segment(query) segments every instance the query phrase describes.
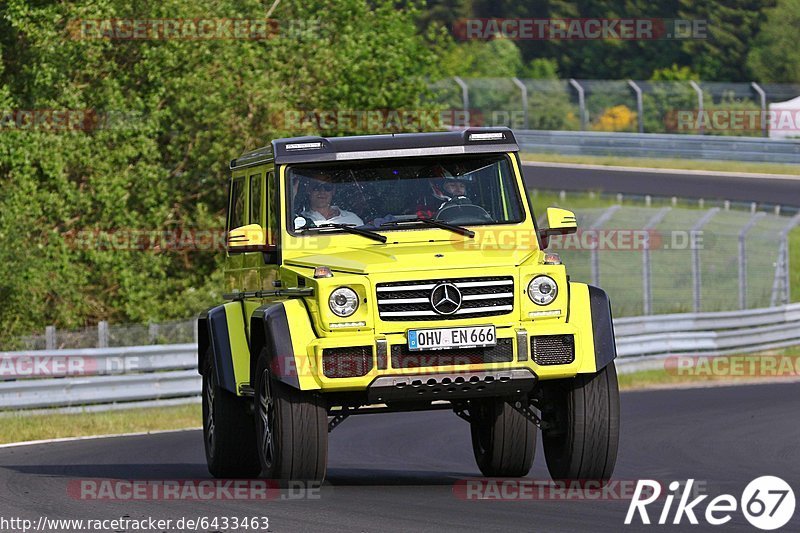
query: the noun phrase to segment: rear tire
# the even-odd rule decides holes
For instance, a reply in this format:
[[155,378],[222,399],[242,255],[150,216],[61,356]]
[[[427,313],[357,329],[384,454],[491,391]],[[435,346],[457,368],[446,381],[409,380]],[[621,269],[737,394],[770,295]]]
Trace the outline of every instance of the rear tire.
[[322,481],[326,475],[328,440],[327,410],[321,396],[315,392],[298,390],[275,379],[270,372],[267,351],[263,350],[257,363],[255,417],[257,447],[263,475],[268,478],[279,480],[305,480]]
[[551,426],[543,431],[543,446],[548,469],[553,479],[609,480],[616,464],[619,438],[619,395],[616,371],[613,362],[594,374],[580,374],[573,379],[543,382],[543,420]]
[[532,465],[535,453],[537,428],[533,423],[501,398],[471,401],[470,409],[473,452],[480,471],[487,477],[521,477],[527,475]]
[[253,478],[259,475],[261,468],[258,457],[255,436],[255,429],[252,418],[248,413],[246,401],[219,386],[213,353],[208,349],[205,358],[205,369],[203,373],[203,432],[206,458],[209,471],[215,478]]

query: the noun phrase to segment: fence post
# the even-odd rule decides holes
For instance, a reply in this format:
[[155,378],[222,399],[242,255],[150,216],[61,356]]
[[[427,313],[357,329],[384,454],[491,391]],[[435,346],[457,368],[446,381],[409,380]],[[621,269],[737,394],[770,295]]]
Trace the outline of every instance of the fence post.
[[56,349],[56,329],[54,325],[49,325],[51,326],[46,326],[45,333],[45,348],[48,350],[52,350]]
[[644,226],[644,234],[642,255],[643,267],[642,281],[643,283],[643,315],[652,315],[652,298],[651,275],[650,252],[650,232],[655,226],[659,224],[671,209],[671,207],[664,207],[657,212]]
[[792,217],[784,229],[780,232],[779,236],[780,242],[777,261],[775,268],[774,278],[770,305],[773,306],[781,305],[789,302],[791,298],[790,273],[788,235],[791,230],[800,223],[800,212]]
[[703,91],[695,81],[691,80],[689,82],[691,86],[695,91],[697,95],[698,99],[698,118],[699,132],[701,135],[704,134],[705,126],[703,118],[704,105],[703,104]]
[[108,347],[109,343],[108,321],[100,321],[97,326],[98,332],[98,348],[104,348]]
[[769,135],[767,124],[767,117],[766,96],[765,91],[755,82],[751,82],[751,86],[756,92],[760,96],[761,112],[761,118],[760,123],[763,137],[768,137]]
[[157,342],[159,330],[159,325],[154,323],[148,323],[148,340],[149,344],[156,344]]
[[643,98],[641,89],[634,81],[629,79],[627,82],[630,87],[634,90],[636,97],[637,112],[638,124],[638,129],[639,133],[644,133],[643,110]]
[[739,305],[740,309],[747,309],[747,267],[746,244],[746,234],[757,222],[761,218],[767,214],[761,212],[752,214],[750,219],[743,227],[738,236],[738,251],[739,297]]
[[579,108],[581,127],[581,131],[586,131],[587,122],[588,122],[586,107],[585,102],[585,95],[583,87],[572,77],[569,81],[570,85],[576,89],[578,96],[579,104]]
[[527,88],[517,77],[513,77],[512,81],[520,88],[522,101],[523,111],[523,119],[524,129],[529,129],[528,101]]
[[471,123],[469,108],[469,92],[467,84],[458,76],[454,76],[453,78],[455,82],[459,85],[462,91],[462,103],[466,121],[463,127],[469,127]]
[[[596,244],[590,251],[591,271],[592,281],[593,285],[598,286],[600,285],[600,278],[599,257]],[[594,223],[590,228],[592,230],[596,230],[601,229],[604,224],[611,218],[616,211],[620,209],[621,205],[614,205],[605,210],[599,218]],[[595,243],[599,242],[599,239],[595,239]]]
[[696,234],[721,210],[718,208],[712,208],[694,225],[690,231],[690,244],[692,256],[693,297],[693,310],[695,313],[700,312],[702,306],[701,291],[701,265],[698,246],[696,240]]

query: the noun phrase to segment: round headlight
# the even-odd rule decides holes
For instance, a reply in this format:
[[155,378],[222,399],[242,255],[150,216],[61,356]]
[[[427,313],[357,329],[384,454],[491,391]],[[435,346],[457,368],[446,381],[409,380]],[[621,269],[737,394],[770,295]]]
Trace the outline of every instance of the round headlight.
[[540,275],[533,279],[528,286],[527,292],[530,299],[537,305],[548,305],[554,301],[558,293],[558,287],[555,281],[551,277],[544,275]]
[[359,299],[357,293],[352,289],[348,287],[339,287],[332,292],[329,298],[329,307],[333,313],[340,317],[347,317],[353,314],[358,309]]

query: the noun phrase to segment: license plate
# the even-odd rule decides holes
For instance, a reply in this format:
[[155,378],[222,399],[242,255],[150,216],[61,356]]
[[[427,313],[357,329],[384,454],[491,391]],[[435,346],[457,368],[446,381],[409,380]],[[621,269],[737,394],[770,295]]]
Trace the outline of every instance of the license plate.
[[456,348],[496,346],[495,326],[476,326],[474,327],[463,327],[408,330],[407,334],[409,350],[451,349]]

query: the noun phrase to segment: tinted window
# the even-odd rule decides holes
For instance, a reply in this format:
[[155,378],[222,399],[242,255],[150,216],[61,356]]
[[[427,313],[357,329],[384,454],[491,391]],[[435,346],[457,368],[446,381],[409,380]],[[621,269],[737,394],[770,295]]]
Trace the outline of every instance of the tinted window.
[[232,181],[231,185],[228,224],[228,229],[234,229],[245,225],[245,199],[244,178],[237,178]]
[[262,189],[263,191],[262,183],[263,181],[260,174],[255,174],[250,176],[250,216],[249,220],[251,224],[261,224],[262,219],[261,215],[262,195]]

